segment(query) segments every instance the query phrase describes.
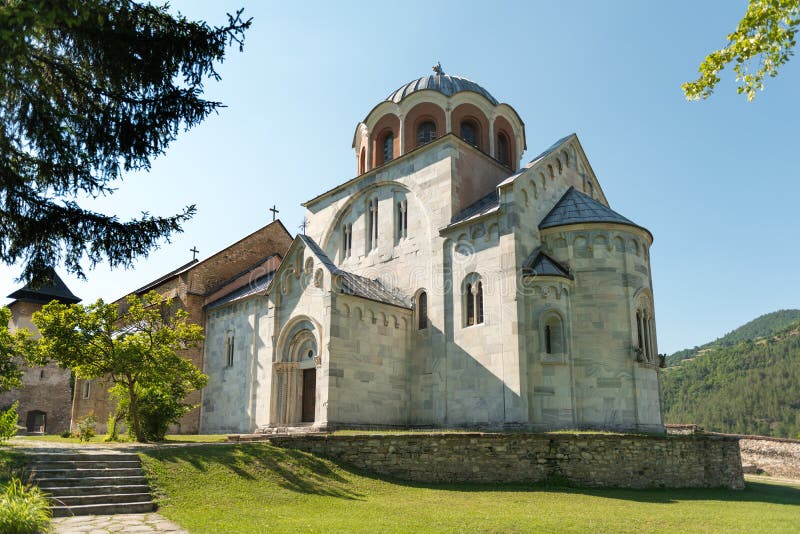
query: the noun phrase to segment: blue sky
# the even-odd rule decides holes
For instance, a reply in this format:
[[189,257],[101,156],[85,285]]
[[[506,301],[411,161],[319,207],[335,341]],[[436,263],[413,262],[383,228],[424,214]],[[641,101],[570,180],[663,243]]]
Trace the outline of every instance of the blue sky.
[[[283,2],[175,0],[172,8],[215,25],[225,23],[225,12],[241,7],[254,19],[242,54],[232,50],[219,70],[223,81],[207,83],[206,97],[223,101],[229,106],[177,140],[146,174],[128,175],[114,196],[94,202],[92,206],[126,218],[144,211],[168,215],[193,202],[199,210],[184,232],[129,270],[113,271],[99,265],[83,283],[59,269],[72,290],[86,301],[116,298],[191,259],[190,247],[197,246],[203,259],[270,221],[269,207],[276,203],[285,226],[295,232],[304,214],[300,203],[356,175],[355,158],[351,145],[354,128],[373,106],[405,82],[429,73],[434,62],[441,61],[445,71],[478,81],[499,100],[513,105],[525,122],[528,148],[524,162],[564,135],[576,131],[613,209],[651,230],[656,239],[651,253],[660,352],[669,352],[706,342],[761,314],[783,308],[800,307],[800,284],[797,279],[800,187],[797,90],[800,85],[800,58],[789,63],[752,104],[737,94],[729,70],[711,100],[689,104],[682,95],[679,84],[695,77],[697,66],[706,53],[721,46],[745,11],[746,1],[466,2]],[[16,289],[19,267],[0,267],[3,296]]]

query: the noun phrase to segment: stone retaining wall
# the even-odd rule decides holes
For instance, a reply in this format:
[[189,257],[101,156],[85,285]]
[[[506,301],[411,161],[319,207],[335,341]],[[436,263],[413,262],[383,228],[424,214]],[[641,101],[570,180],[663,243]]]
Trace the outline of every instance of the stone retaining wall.
[[332,458],[362,469],[404,480],[429,483],[458,482],[485,483],[536,482],[552,478],[564,478],[581,485],[643,488],[654,487],[723,487],[740,490],[744,484],[738,440],[730,437],[714,436],[668,436],[581,434],[490,434],[478,433],[420,434],[376,434],[345,436],[333,435],[313,435],[274,437],[270,440],[276,446],[301,450]]
[[800,441],[778,438],[772,439],[760,437],[743,437],[739,439],[742,462],[753,466],[770,476],[787,478],[800,480]]

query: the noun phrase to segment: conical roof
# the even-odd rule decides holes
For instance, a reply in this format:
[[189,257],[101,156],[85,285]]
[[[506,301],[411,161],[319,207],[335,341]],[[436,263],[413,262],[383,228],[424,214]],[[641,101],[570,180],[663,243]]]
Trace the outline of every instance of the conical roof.
[[601,203],[587,195],[578,191],[574,187],[570,187],[549,213],[543,219],[539,225],[540,229],[566,225],[586,223],[598,223],[598,222],[622,224],[640,227],[633,222]]
[[48,268],[42,274],[40,278],[43,281],[39,283],[31,283],[27,284],[22,288],[7,296],[16,300],[21,301],[45,304],[53,300],[57,300],[65,304],[75,304],[82,300],[75,296],[52,268]]

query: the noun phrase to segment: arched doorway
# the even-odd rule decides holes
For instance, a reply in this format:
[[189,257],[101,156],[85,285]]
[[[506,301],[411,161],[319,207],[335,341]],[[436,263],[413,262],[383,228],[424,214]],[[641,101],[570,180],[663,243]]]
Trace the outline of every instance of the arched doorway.
[[319,362],[317,340],[314,326],[310,321],[304,320],[295,324],[289,331],[280,354],[280,361],[274,363],[274,409],[272,421],[279,425],[289,425],[303,423],[312,423],[316,420],[317,366]]
[[26,429],[28,433],[45,433],[46,429],[46,413],[38,410],[32,410],[27,413],[26,418]]

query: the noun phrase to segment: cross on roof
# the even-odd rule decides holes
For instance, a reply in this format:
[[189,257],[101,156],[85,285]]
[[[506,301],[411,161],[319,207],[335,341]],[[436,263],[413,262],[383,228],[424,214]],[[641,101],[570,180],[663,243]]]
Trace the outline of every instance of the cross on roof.
[[193,248],[189,251],[193,253],[193,261],[196,260],[196,256],[199,251],[196,247],[197,246],[193,246]]
[[303,235],[305,235],[306,234],[306,230],[308,226],[308,222],[306,218],[304,218],[302,222],[299,226]]
[[275,205],[273,205],[273,207],[268,210],[271,212],[272,212],[272,221],[274,222],[276,219],[276,214],[279,213],[279,210],[277,210]]

